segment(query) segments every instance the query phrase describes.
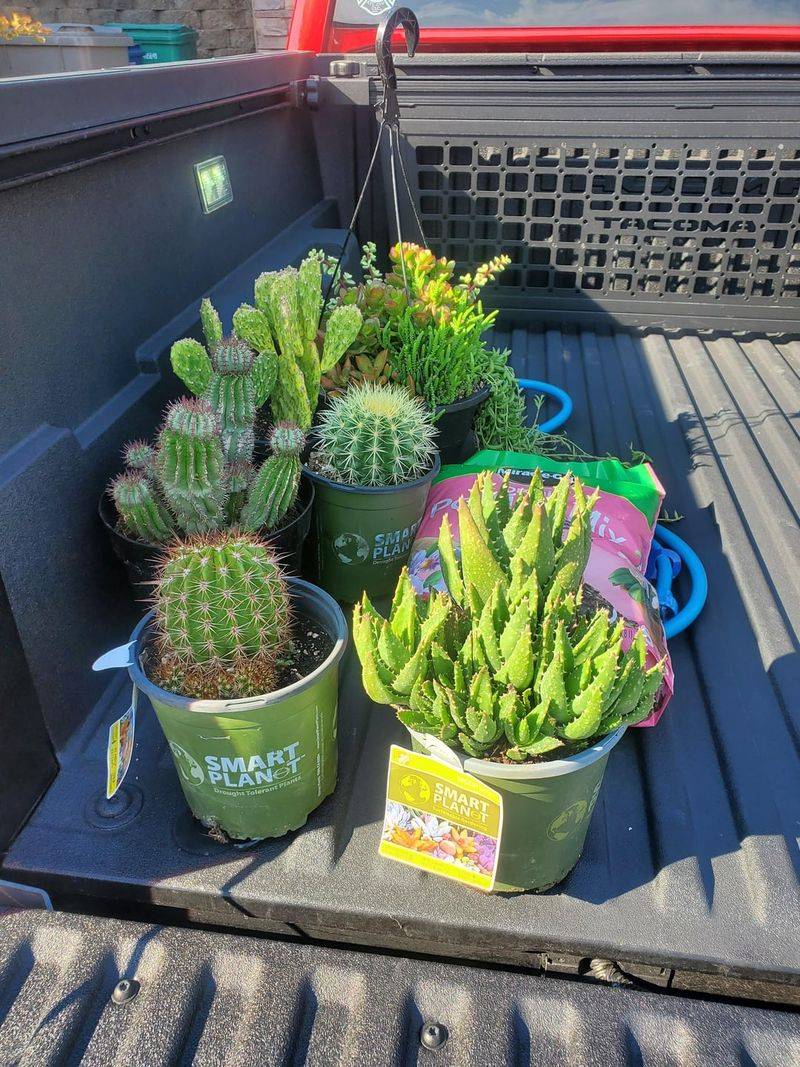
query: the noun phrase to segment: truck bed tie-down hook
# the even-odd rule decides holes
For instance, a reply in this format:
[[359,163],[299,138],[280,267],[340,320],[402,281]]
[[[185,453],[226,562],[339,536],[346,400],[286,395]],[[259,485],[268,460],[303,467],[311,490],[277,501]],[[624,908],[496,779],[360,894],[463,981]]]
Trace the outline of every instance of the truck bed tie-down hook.
[[[388,130],[389,142],[389,158],[394,214],[398,243],[403,243],[396,170],[399,165],[408,198],[419,232],[422,245],[428,247],[400,149],[400,116],[397,95],[397,79],[391,47],[393,33],[401,25],[405,33],[406,50],[409,58],[413,58],[419,42],[420,30],[418,18],[409,7],[399,7],[392,10],[377,27],[375,50],[379,77],[381,81],[382,95],[375,108],[380,121],[374,149],[337,262],[326,289],[321,316],[324,316],[330,293],[338,277],[349,242],[355,231],[355,226],[379,153],[384,130]],[[401,254],[400,264],[406,296],[410,296],[404,259]]]

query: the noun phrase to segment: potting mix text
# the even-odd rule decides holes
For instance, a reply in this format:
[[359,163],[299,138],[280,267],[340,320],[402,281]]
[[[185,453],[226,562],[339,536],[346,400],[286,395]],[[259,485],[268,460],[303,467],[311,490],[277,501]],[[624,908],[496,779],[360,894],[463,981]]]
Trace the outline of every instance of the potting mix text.
[[261,756],[257,754],[247,757],[240,756],[232,758],[207,755],[204,759],[209,780],[213,784],[220,784],[228,788],[238,789],[267,784],[293,777],[299,773],[299,763],[304,758],[298,741],[279,749],[270,751]]

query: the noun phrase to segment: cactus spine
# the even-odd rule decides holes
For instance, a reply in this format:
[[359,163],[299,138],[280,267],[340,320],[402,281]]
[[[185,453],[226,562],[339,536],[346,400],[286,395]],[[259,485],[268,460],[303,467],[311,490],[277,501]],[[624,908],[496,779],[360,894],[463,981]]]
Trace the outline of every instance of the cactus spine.
[[217,416],[207,401],[200,399],[185,399],[175,402],[168,410],[159,437],[158,467],[160,486],[167,503],[185,532],[191,534],[205,533],[219,529],[224,524],[227,489],[224,478],[225,468]]
[[343,396],[335,398],[322,414],[315,432],[315,461],[320,471],[344,483],[362,486],[388,486],[409,481],[429,470],[436,451],[434,444],[435,431],[430,415],[419,400],[412,397],[400,386],[380,387],[369,383],[347,390]]
[[279,423],[273,428],[270,438],[271,455],[264,460],[251,488],[241,516],[241,525],[245,530],[273,529],[289,510],[297,495],[301,471],[300,457],[305,441],[305,436],[300,428],[290,423]]
[[175,531],[174,519],[158,498],[152,482],[141,470],[129,470],[116,477],[111,484],[110,491],[121,520],[126,529],[136,537],[151,543],[160,543],[169,539]]
[[171,691],[195,698],[218,699],[253,696],[269,692],[275,687],[277,662],[286,647],[290,615],[286,585],[275,556],[268,547],[250,534],[220,533],[177,544],[170,548],[155,587],[155,654],[150,673],[156,683]]
[[[401,577],[388,620],[378,614],[365,596],[354,611],[353,631],[366,691],[374,701],[393,704],[401,721],[413,729],[435,735],[474,756],[500,755],[518,761],[539,757],[567,745],[577,750],[623,725],[639,722],[650,713],[663,677],[663,662],[647,668],[645,639],[641,630],[626,652],[622,648],[623,622],[612,623],[606,610],[583,611],[581,579],[589,556],[592,497],[586,498],[580,482],[564,478],[546,501],[539,475],[512,505],[506,478],[496,489],[489,473],[479,476],[468,500],[458,502],[460,550],[457,554],[448,518],[443,519],[438,546],[448,593],[434,593],[428,602],[417,599],[406,571]],[[574,500],[573,515],[564,525],[571,487]]]

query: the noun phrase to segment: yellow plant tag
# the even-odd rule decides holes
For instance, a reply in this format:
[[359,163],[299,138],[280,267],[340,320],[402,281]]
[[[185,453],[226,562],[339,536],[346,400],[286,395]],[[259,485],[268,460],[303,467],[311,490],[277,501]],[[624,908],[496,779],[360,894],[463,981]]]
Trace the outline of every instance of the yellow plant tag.
[[107,750],[107,778],[106,793],[107,799],[111,799],[121,786],[130,765],[134,747],[136,710],[138,699],[138,690],[134,685],[131,704],[125,713],[109,727]]
[[385,816],[379,851],[380,855],[486,891],[492,890],[495,880],[502,829],[503,808],[501,795],[475,777],[436,758],[392,745],[390,753]]

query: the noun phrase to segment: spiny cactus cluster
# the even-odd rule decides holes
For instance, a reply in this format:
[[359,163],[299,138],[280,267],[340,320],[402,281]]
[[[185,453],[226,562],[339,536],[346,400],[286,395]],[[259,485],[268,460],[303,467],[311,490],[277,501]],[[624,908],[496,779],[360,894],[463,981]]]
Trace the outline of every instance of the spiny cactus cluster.
[[[276,382],[278,367],[275,352],[268,347],[258,348],[237,337],[224,337],[220,317],[207,298],[201,302],[200,316],[207,347],[188,337],[174,343],[171,350],[171,364],[176,374],[192,393],[208,402],[218,418],[225,462],[239,464],[241,484],[243,465],[252,462],[254,439],[253,427],[256,410],[265,403]],[[235,493],[244,487],[233,483],[232,489]]]
[[226,532],[188,540],[171,546],[159,574],[154,591],[155,633],[152,662],[148,666],[149,677],[164,689],[186,696],[205,699],[225,699],[269,694],[276,686],[278,662],[287,645],[290,611],[286,586],[279,564],[269,547],[252,535]]
[[[428,601],[417,599],[406,571],[401,576],[387,621],[375,610],[366,595],[354,611],[353,631],[367,693],[375,701],[394,705],[402,722],[416,731],[432,734],[474,756],[525,761],[568,746],[574,752],[623,725],[640,721],[650,713],[663,677],[663,662],[647,669],[645,640],[641,631],[626,652],[622,648],[623,621],[613,624],[606,610],[583,611],[581,582],[590,547],[590,516],[595,497],[586,497],[579,479],[563,478],[545,501],[539,473],[512,506],[507,479],[495,490],[490,473],[479,477],[468,499],[458,502],[460,554],[456,552],[449,520],[444,518],[437,543],[448,593],[434,593]],[[572,518],[564,524],[571,488],[574,501]]]
[[305,443],[305,434],[295,424],[281,421],[273,427],[270,437],[271,454],[263,462],[250,489],[247,501],[242,511],[241,524],[246,530],[272,529],[288,510],[297,495],[301,472],[300,456]]
[[155,447],[137,440],[125,447],[124,455],[128,469],[112,481],[109,489],[125,532],[151,544],[163,544],[180,534],[205,534],[235,526],[250,531],[274,529],[296,500],[300,476],[300,457],[305,435],[293,424],[278,424],[271,438],[272,452],[257,471],[248,460],[226,461],[219,417],[208,401],[200,398],[184,398],[169,406]]
[[322,341],[318,332],[322,303],[322,274],[319,259],[310,254],[298,269],[289,267],[282,270],[264,273],[256,279],[254,290],[255,307],[243,304],[233,315],[234,332],[239,337],[261,354],[270,353],[278,368],[271,396],[272,411],[276,420],[293,422],[306,432],[310,427],[317,405],[321,375],[332,368],[348,348],[358,334],[363,318],[356,307],[338,308],[329,316]]
[[160,488],[164,498],[182,530],[189,534],[198,534],[220,529],[224,523],[227,488],[224,478],[225,460],[216,413],[206,400],[193,398],[179,401],[170,406],[158,439],[157,468]]
[[413,398],[400,386],[379,387],[369,382],[350,388],[343,396],[335,398],[320,417],[319,424],[314,431],[315,450],[311,458],[317,470],[334,480],[358,486],[387,486],[400,484],[420,476],[430,469],[436,451],[434,443],[435,430],[430,415],[419,400]]

